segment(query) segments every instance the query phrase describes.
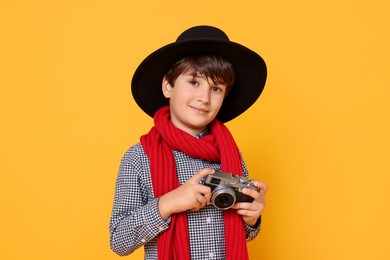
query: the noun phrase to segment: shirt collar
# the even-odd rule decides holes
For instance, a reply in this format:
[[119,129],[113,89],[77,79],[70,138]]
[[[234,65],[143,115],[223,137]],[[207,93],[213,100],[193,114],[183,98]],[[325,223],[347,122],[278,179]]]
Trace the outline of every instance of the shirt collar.
[[209,134],[209,131],[207,127],[205,130],[195,136],[195,138],[199,139]]

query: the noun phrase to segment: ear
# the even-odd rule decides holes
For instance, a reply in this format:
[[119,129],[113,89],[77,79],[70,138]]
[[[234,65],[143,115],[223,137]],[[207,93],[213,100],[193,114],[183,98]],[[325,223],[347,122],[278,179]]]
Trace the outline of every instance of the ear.
[[170,92],[172,88],[172,87],[166,78],[167,77],[164,77],[162,83],[162,91],[163,95],[167,98],[170,98],[171,96]]

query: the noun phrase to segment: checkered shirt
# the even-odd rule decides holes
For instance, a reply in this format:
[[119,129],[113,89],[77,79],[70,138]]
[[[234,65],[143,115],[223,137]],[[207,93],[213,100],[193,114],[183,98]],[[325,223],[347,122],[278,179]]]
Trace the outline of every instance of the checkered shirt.
[[[142,145],[139,143],[129,149],[122,158],[116,183],[116,187],[114,201],[110,223],[110,244],[113,251],[122,256],[130,254],[138,248],[144,245],[145,259],[158,259],[157,239],[158,235],[168,229],[170,224],[170,217],[165,221],[161,218],[157,206],[158,198],[154,198],[148,158],[143,149]],[[224,220],[223,211],[210,205],[198,211],[187,211],[191,259],[225,259]],[[185,154],[178,151],[173,151],[176,162],[177,172],[180,184],[184,183],[193,176],[193,174],[202,169],[207,168],[220,169],[220,164],[192,158]],[[260,231],[260,220],[255,228],[245,225],[245,232],[247,241],[254,239]],[[247,168],[243,162],[243,175],[247,176]]]

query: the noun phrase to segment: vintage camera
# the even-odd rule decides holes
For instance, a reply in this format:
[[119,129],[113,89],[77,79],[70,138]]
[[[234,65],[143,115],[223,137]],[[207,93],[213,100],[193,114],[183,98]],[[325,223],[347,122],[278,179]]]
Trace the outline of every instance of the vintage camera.
[[253,198],[242,193],[242,189],[245,188],[253,189],[258,191],[258,187],[254,186],[253,181],[247,179],[247,178],[216,170],[214,174],[206,175],[202,180],[202,184],[210,187],[212,191],[211,197],[211,201],[213,205],[217,208],[224,210],[229,208],[233,206],[236,202],[252,202]]

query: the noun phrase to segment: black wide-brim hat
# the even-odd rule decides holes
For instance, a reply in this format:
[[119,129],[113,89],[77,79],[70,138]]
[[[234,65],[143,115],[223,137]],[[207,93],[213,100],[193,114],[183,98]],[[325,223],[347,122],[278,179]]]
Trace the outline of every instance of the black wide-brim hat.
[[233,64],[236,75],[236,82],[224,100],[221,109],[217,115],[217,119],[223,122],[227,122],[243,113],[258,99],[265,85],[267,74],[267,69],[264,60],[255,52],[240,44],[230,41],[227,35],[221,30],[217,28],[209,26],[197,26],[186,30],[177,38],[176,42],[164,46],[152,53],[142,61],[136,70],[132,79],[131,87],[133,98],[141,109],[150,116],[154,117],[155,112],[160,108],[169,104],[169,99],[163,96],[162,89],[162,82],[163,78],[173,64],[185,57],[198,54],[212,54],[221,56]]

